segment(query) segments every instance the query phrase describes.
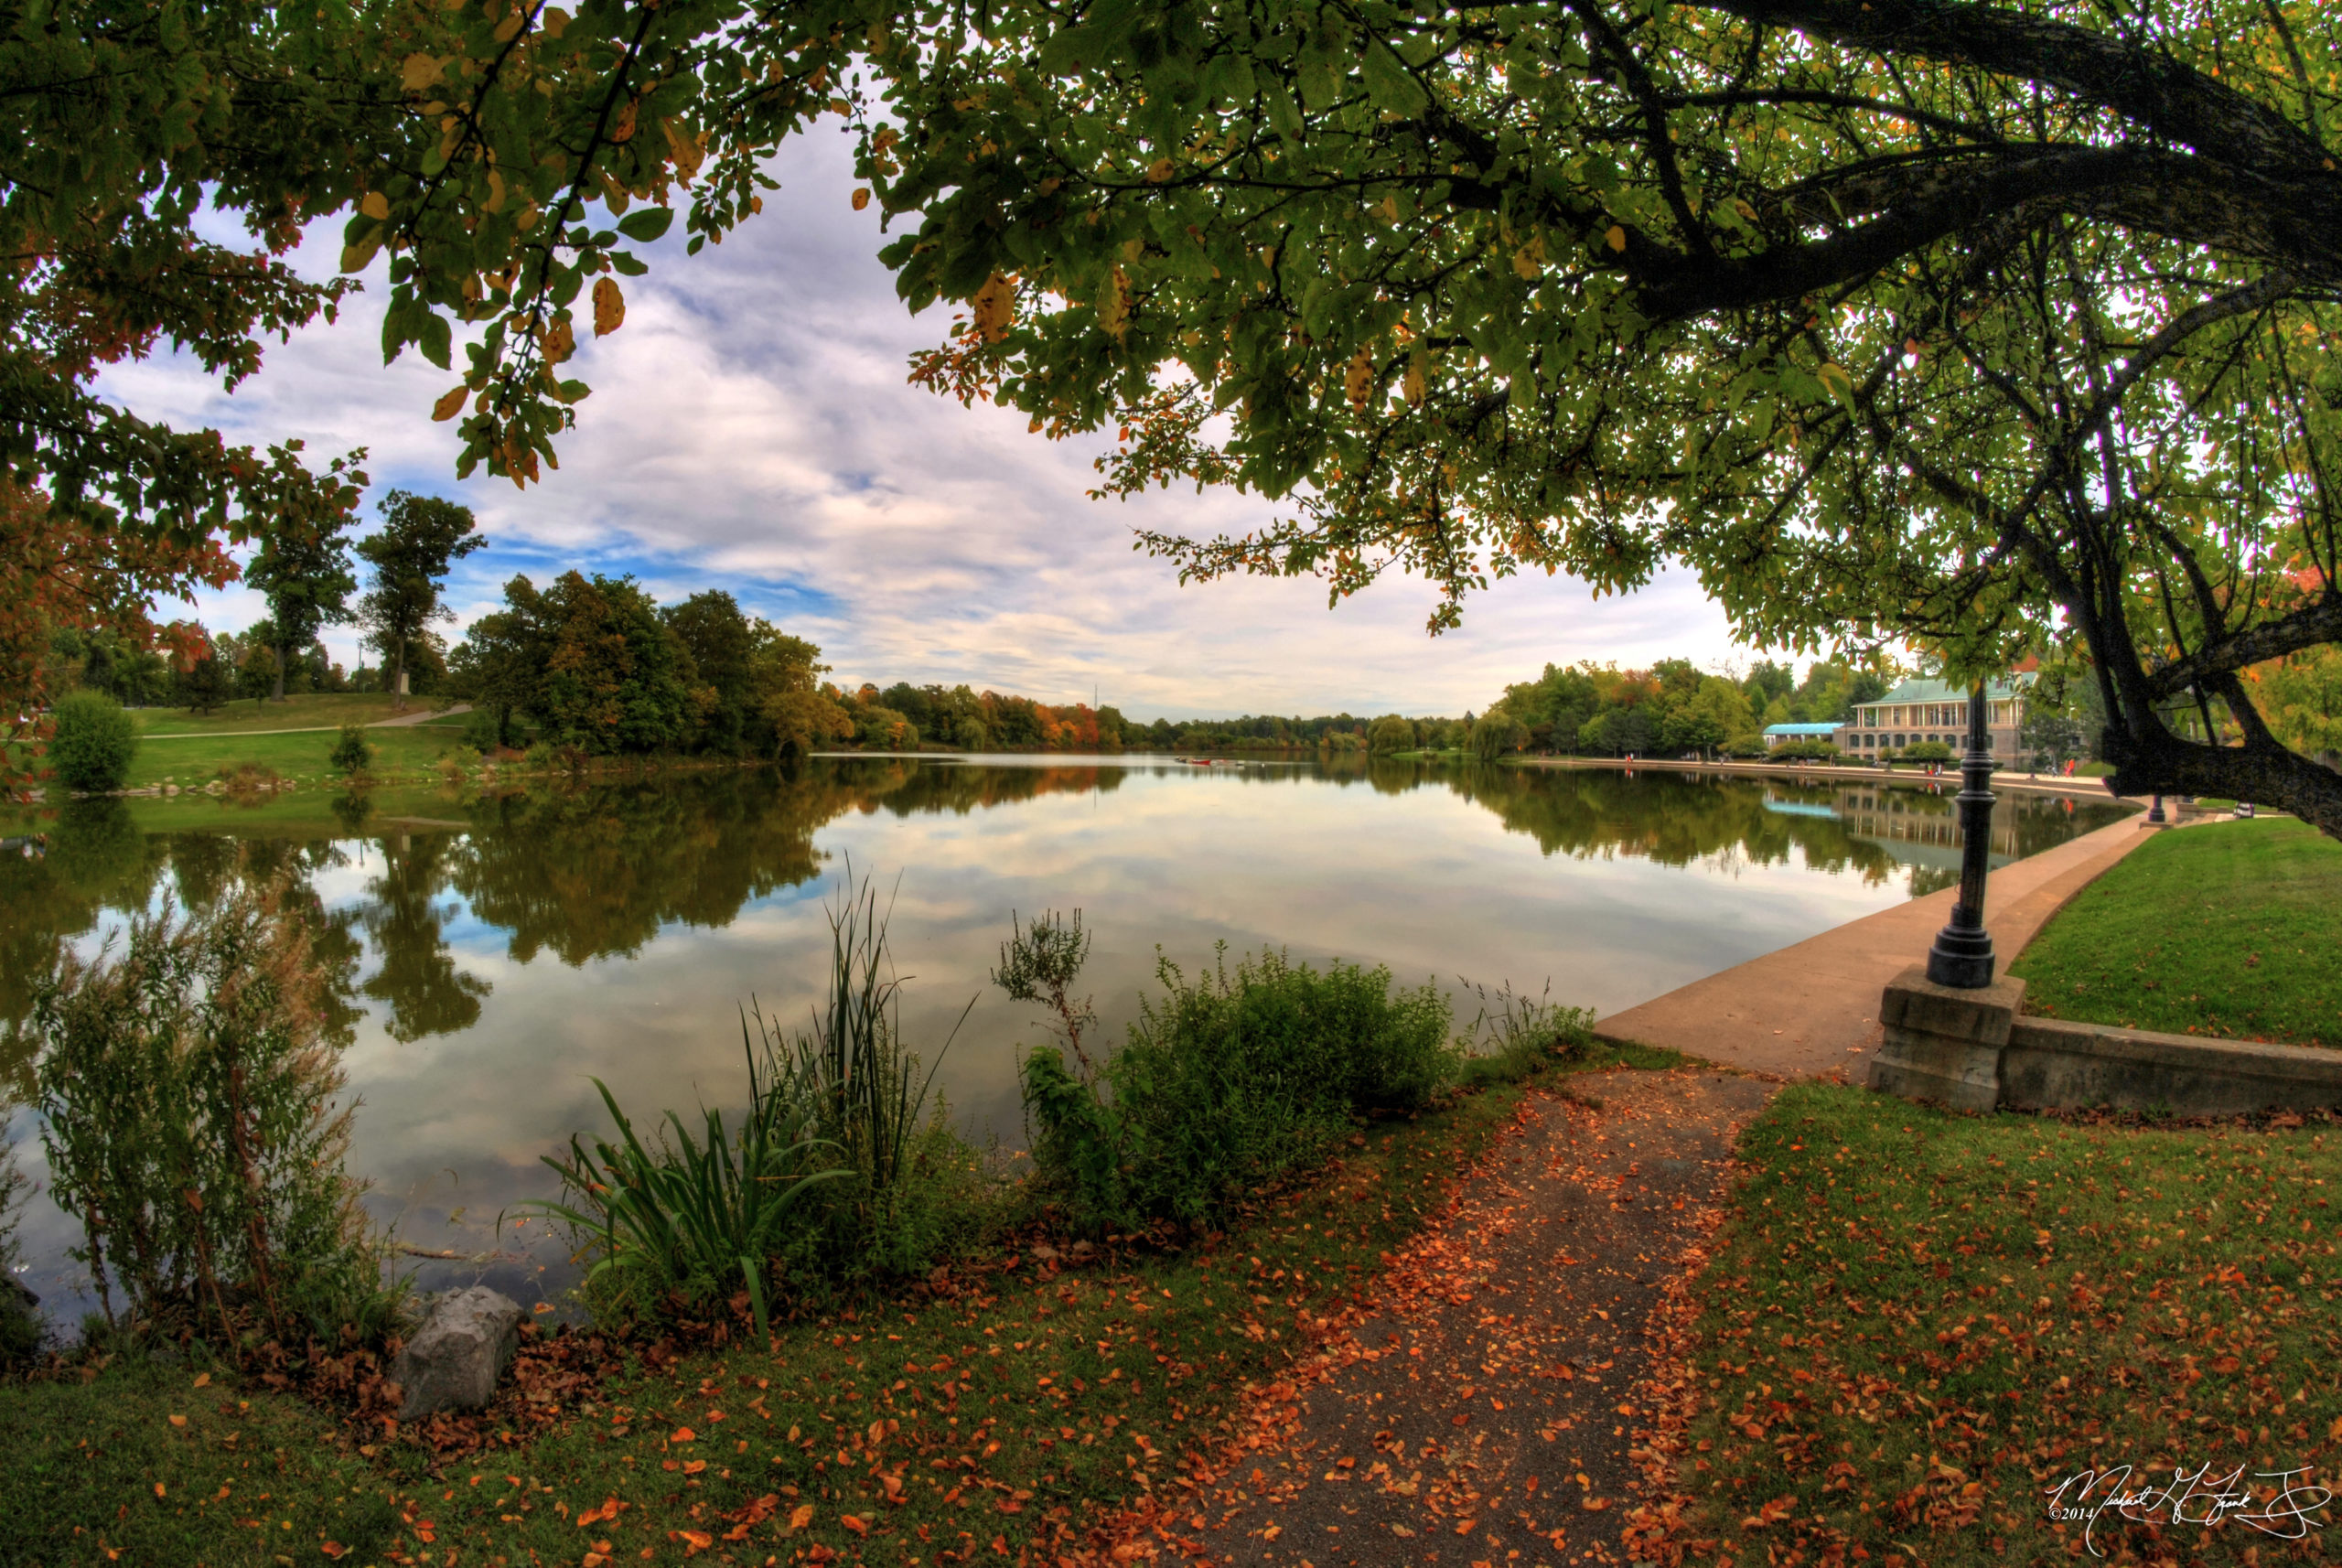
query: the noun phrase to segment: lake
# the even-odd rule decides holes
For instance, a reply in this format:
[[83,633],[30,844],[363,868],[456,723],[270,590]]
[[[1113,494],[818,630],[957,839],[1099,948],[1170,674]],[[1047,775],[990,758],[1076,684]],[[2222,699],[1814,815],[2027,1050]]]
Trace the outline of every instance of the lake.
[[[790,1024],[805,1020],[828,959],[824,911],[849,875],[873,877],[890,906],[907,1036],[932,1062],[953,1117],[1013,1156],[1023,1136],[1015,1069],[1019,1043],[1045,1038],[1035,1014],[987,983],[1013,913],[1080,909],[1095,940],[1083,984],[1116,1039],[1164,958],[1188,969],[1271,945],[1314,962],[1338,956],[1457,991],[1459,1027],[1477,1010],[1464,986],[1501,984],[1607,1014],[1957,879],[1951,780],[1938,787],[1335,759],[1197,768],[1158,757],[821,759],[789,778],[773,769],[693,771],[502,793],[409,790],[358,800],[306,792],[255,808],[209,799],[84,802],[10,825],[0,862],[0,1086],[23,1167],[43,1180],[25,1019],[28,983],[66,942],[87,953],[163,897],[200,908],[240,875],[286,871],[305,881],[324,909],[357,1115],[350,1168],[373,1182],[372,1210],[412,1245],[494,1256],[485,1264],[420,1264],[425,1286],[481,1278],[532,1302],[566,1283],[565,1248],[534,1221],[516,1226],[509,1209],[558,1187],[540,1161],[578,1130],[607,1130],[590,1077],[602,1078],[635,1118],[744,1101],[740,1007]],[[1993,815],[1994,865],[2050,847],[2124,814],[2116,803],[2004,797]],[[63,1322],[91,1305],[66,1251],[79,1229],[40,1196],[24,1219],[25,1280]]]

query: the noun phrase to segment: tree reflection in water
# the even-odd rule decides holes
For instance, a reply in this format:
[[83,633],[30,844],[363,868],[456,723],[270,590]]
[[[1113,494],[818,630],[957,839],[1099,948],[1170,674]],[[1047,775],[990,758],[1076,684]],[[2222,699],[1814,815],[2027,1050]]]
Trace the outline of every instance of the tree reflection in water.
[[[577,782],[458,796],[336,797],[330,824],[281,825],[224,807],[219,829],[144,832],[122,800],[76,801],[29,824],[45,834],[44,853],[0,854],[0,1093],[23,1093],[30,1066],[22,1030],[32,977],[50,967],[61,947],[168,895],[189,908],[209,908],[239,878],[289,873],[309,896],[318,948],[335,967],[335,1034],[348,1039],[368,999],[382,1006],[391,1036],[411,1042],[477,1024],[491,983],[462,967],[448,933],[458,914],[501,934],[508,957],[523,965],[547,954],[568,966],[641,953],[665,925],[723,929],[751,902],[823,874],[819,831],[847,813],[965,814],[1059,794],[1107,793],[1161,764],[1005,766],[875,758],[765,769],[678,774],[626,783]],[[1623,771],[1443,766],[1343,757],[1328,764],[1241,768],[1216,786],[1365,785],[1381,794],[1445,789],[1487,810],[1548,855],[1642,857],[1662,865],[1802,864],[1878,886],[1907,872],[1915,896],[1956,877],[1958,832],[1950,795],[1871,785]],[[1993,818],[1995,860],[2034,853],[2119,815],[2113,804],[2004,798]],[[316,881],[363,863],[371,875],[328,910]]]

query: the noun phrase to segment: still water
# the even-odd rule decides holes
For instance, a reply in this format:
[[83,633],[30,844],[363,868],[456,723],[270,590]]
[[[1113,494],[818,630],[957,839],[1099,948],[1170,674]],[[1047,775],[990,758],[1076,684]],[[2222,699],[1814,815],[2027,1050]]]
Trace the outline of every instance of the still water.
[[[256,810],[207,800],[88,802],[13,824],[0,864],[0,1090],[26,1173],[44,1183],[24,1020],[28,983],[66,943],[86,953],[164,897],[199,908],[239,875],[290,870],[312,888],[331,923],[318,946],[337,965],[349,1090],[360,1098],[350,1167],[373,1182],[372,1209],[411,1244],[490,1257],[486,1263],[422,1264],[424,1285],[482,1278],[533,1300],[564,1283],[564,1249],[506,1211],[556,1187],[539,1158],[605,1120],[588,1077],[600,1077],[636,1117],[742,1101],[741,1006],[790,1022],[807,1017],[828,953],[823,908],[848,873],[871,875],[889,898],[908,1037],[930,1059],[974,997],[936,1078],[955,1119],[1013,1153],[1023,1135],[1015,1084],[1018,1042],[1043,1037],[1032,1013],[986,983],[1013,913],[1079,908],[1096,937],[1084,983],[1115,1038],[1163,954],[1194,971],[1218,944],[1389,965],[1402,983],[1500,984],[1607,1014],[1956,879],[1957,835],[1947,788],[1362,762],[1197,768],[1154,758],[1005,758],[817,761],[793,778],[757,768],[508,793],[405,792],[357,801],[298,795]],[[79,1230],[41,1195],[23,1221],[27,1282],[63,1323],[88,1306],[87,1283],[65,1254]],[[2120,816],[2114,804],[2004,798],[1993,818],[1995,864],[2050,847]]]

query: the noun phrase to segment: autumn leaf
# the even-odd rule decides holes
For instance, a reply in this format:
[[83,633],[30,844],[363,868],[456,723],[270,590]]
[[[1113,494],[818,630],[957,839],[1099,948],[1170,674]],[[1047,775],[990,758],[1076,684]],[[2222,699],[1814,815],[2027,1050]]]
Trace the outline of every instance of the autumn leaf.
[[418,52],[408,55],[402,63],[402,87],[408,92],[420,92],[439,81],[443,75],[444,62],[426,54]]
[[806,1528],[812,1520],[815,1511],[811,1504],[800,1504],[791,1510],[789,1520],[789,1526],[793,1530],[800,1530]]
[[199,1389],[209,1386],[211,1375],[208,1372],[199,1374],[194,1380],[192,1387]]
[[707,1461],[695,1459],[684,1463],[682,1467],[685,1475],[697,1475],[707,1469]]
[[868,1535],[868,1524],[857,1516],[849,1514],[841,1516],[841,1523],[846,1528],[858,1535]]
[[1605,236],[1606,243],[1615,252],[1623,253],[1627,246],[1627,236],[1623,227],[1613,224],[1606,231]]
[[172,1413],[167,1418],[169,1424],[175,1427],[186,1427],[188,1419],[184,1414],[177,1413]]
[[561,364],[575,354],[574,331],[570,322],[564,319],[553,322],[541,336],[541,348],[546,360],[549,364]]
[[625,317],[625,302],[619,286],[614,279],[605,276],[596,280],[592,292],[594,313],[594,329],[596,337],[605,336],[618,329]]
[[360,202],[360,210],[366,217],[379,220],[387,220],[390,215],[389,202],[381,191],[369,191]]
[[696,1434],[688,1426],[678,1427],[670,1439],[671,1443],[690,1443],[696,1440]]
[[985,343],[997,342],[1004,336],[1014,317],[1015,288],[1014,282],[994,271],[972,300],[975,329]]
[[681,1539],[688,1547],[687,1555],[695,1554],[711,1547],[714,1539],[711,1533],[690,1530],[682,1530],[673,1533],[671,1539]]
[[[456,416],[464,407],[469,389],[459,384],[437,400],[433,408],[432,416],[435,422],[444,422]],[[199,1380],[198,1386],[202,1386],[203,1380]]]
[[858,212],[867,209],[872,194],[868,188],[858,188],[853,192],[852,200],[853,209]]

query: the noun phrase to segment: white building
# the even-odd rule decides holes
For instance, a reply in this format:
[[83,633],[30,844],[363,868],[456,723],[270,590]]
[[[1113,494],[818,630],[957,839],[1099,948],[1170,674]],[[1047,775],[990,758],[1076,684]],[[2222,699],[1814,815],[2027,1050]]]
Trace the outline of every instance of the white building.
[[[1857,705],[1852,719],[1836,727],[1835,743],[1842,753],[1875,757],[1881,751],[1934,740],[1949,746],[1957,753],[1965,749],[1969,692],[1939,680],[1908,679],[1876,701]],[[2036,675],[2028,671],[1988,683],[1988,747],[2005,764],[2014,763],[2027,693]]]

